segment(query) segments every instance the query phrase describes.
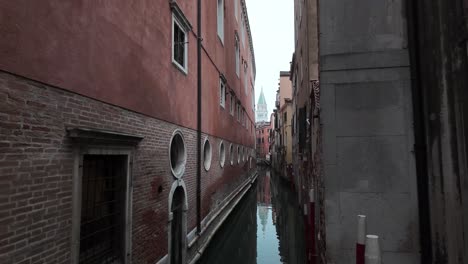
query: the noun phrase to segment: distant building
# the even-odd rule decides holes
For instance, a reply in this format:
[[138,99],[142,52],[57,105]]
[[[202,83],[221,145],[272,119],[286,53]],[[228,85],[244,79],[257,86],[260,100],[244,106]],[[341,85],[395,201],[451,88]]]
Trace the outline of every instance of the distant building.
[[268,110],[267,105],[263,91],[263,87],[262,86],[261,91],[257,105],[256,116],[256,122],[268,122]]
[[284,176],[291,180],[291,173],[287,173],[292,167],[292,121],[293,117],[292,98],[292,86],[290,78],[290,71],[280,71],[279,88],[277,92],[276,108],[275,112],[276,116],[275,120],[277,125],[275,132],[277,135],[277,141],[275,141],[275,153],[276,159],[272,166],[276,169],[281,172],[280,176]]
[[257,157],[263,159],[269,159],[270,150],[270,136],[269,136],[272,129],[272,125],[271,122],[257,122],[256,127],[256,139]]

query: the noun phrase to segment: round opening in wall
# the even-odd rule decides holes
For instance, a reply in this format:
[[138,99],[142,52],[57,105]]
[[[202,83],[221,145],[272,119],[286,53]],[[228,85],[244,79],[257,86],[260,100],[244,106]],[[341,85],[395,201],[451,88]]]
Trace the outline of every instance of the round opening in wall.
[[224,167],[225,161],[225,148],[224,143],[222,140],[220,143],[219,150],[219,154],[220,166],[223,167]]
[[170,147],[169,145],[170,153],[170,162],[172,174],[177,178],[181,178],[182,177],[185,170],[185,167],[187,156],[184,139],[182,133],[178,130],[174,132],[170,142]]
[[207,172],[209,170],[211,166],[212,154],[212,150],[211,145],[208,139],[206,139],[204,143],[203,149],[204,167]]
[[233,165],[234,163],[234,159],[233,146],[231,142],[229,151],[230,159],[230,164]]
[[237,150],[237,163],[240,164],[241,157],[240,148],[238,145]]
[[245,149],[246,148],[242,147],[242,162],[245,162],[246,158],[245,160],[245,155],[246,151],[245,153]]

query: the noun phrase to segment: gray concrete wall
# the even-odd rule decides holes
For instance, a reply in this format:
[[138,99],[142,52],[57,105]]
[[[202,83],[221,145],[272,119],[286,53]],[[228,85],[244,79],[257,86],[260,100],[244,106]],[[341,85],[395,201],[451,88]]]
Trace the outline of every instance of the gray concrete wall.
[[403,0],[329,0],[320,2],[320,49],[321,119],[323,130],[323,151],[325,195],[327,254],[328,263],[346,264],[353,263],[356,237],[357,214],[365,214],[368,218],[368,234],[380,235],[384,263],[419,263],[419,245],[416,182],[416,175],[414,162],[410,71]]

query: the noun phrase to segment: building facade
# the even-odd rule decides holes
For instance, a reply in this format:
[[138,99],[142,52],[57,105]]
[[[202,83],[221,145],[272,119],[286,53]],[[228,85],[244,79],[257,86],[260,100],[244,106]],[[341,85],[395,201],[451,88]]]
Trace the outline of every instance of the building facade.
[[293,87],[294,129],[294,156],[296,185],[306,190],[298,192],[298,200],[305,205],[312,200],[316,204],[313,239],[311,249],[314,263],[351,263],[355,258],[357,214],[367,215],[367,234],[379,235],[383,263],[466,263],[468,248],[468,224],[467,179],[467,159],[466,108],[467,60],[466,40],[458,37],[468,32],[466,25],[467,1],[375,1],[347,2],[341,5],[328,1],[322,1],[318,10],[317,1],[299,1],[295,2],[295,51],[291,67]]
[[270,156],[270,136],[272,125],[271,127],[271,122],[257,122],[256,127],[256,136],[257,158],[268,160]]
[[279,119],[280,129],[279,134],[280,132],[280,144],[279,142],[280,148],[281,160],[280,171],[283,173],[280,175],[291,177],[292,163],[292,125],[291,127],[292,121],[292,104],[291,99],[286,99],[284,104],[278,113]]
[[292,175],[292,160],[293,156],[292,151],[293,147],[292,134],[293,130],[292,129],[293,111],[292,104],[292,84],[290,78],[290,71],[280,71],[279,86],[277,93],[275,116],[277,121],[277,126],[274,131],[278,134],[275,143],[276,160],[273,167],[278,171],[281,172],[280,175],[285,177],[289,180],[293,180]]
[[[184,263],[199,257],[198,253],[208,242],[215,227],[234,202],[249,186],[254,173],[255,123],[254,100],[255,59],[245,0],[204,2],[199,14],[196,1],[161,0],[146,2],[113,1],[109,2],[83,1],[73,2],[47,1],[15,3],[7,1],[0,2],[0,102],[0,203],[2,218],[0,263],[87,263],[91,262],[146,263]],[[197,55],[197,40],[202,38],[200,56]],[[197,20],[200,16],[202,28],[197,28]],[[200,95],[200,105],[193,99]]]

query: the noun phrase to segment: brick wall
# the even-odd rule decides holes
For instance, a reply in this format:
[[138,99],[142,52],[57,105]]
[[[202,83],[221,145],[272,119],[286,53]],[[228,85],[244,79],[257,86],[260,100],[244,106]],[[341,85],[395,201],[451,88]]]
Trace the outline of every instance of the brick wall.
[[[0,263],[70,263],[72,215],[73,144],[66,134],[66,127],[77,126],[109,130],[138,135],[144,137],[136,148],[133,169],[133,184],[132,245],[133,263],[154,263],[167,253],[168,194],[173,180],[171,173],[168,152],[169,142],[174,129],[180,129],[185,137],[187,155],[186,169],[183,178],[186,184],[189,204],[188,219],[188,232],[196,227],[196,131],[165,122],[78,95],[5,73],[0,71]],[[224,168],[219,167],[219,138],[209,136],[213,151],[211,169],[207,172],[202,168],[202,183],[203,189],[202,200],[203,216],[207,215],[217,202],[228,194],[249,171],[248,162],[230,165],[229,146],[231,142],[225,141],[226,159]],[[161,185],[163,192],[157,192]]]

